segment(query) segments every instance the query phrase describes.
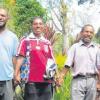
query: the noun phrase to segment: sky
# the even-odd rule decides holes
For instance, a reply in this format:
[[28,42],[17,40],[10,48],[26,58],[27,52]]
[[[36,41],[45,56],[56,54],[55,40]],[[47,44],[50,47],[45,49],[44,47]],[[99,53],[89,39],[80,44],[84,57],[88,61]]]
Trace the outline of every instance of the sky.
[[[96,33],[97,31],[100,26],[100,19],[99,21],[100,17],[100,0],[65,0],[65,2],[68,6],[69,12],[68,11],[69,17],[71,28],[71,34],[75,35],[80,32],[81,27],[86,24],[92,24],[94,26]],[[43,6],[43,7],[47,8],[48,7],[47,2],[49,0],[38,0],[42,2],[40,2]],[[50,14],[53,14],[53,17],[55,18],[53,18],[57,24],[60,29],[61,27],[55,15],[52,13]],[[57,3],[55,4],[59,3],[55,1],[59,1],[57,0],[51,0],[53,4],[55,2]],[[54,8],[56,12],[57,12],[56,8],[57,9],[56,7]]]

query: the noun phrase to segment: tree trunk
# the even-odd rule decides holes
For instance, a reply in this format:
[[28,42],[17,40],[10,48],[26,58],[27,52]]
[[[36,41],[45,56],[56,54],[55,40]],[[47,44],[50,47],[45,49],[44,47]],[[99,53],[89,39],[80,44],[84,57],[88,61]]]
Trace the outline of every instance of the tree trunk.
[[65,55],[67,52],[69,47],[69,43],[68,32],[65,33],[67,34],[63,34],[63,40],[62,51],[62,55]]

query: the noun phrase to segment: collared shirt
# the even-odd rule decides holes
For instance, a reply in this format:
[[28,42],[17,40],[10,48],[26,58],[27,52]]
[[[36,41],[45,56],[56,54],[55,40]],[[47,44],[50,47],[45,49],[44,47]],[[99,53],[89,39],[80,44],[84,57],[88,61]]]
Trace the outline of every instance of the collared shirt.
[[28,38],[25,38],[21,40],[18,50],[18,55],[21,55],[25,57],[26,55],[26,43],[25,43],[27,39],[30,39],[28,40],[30,44],[30,49],[31,47],[30,52],[30,67],[29,72],[30,70],[29,75],[29,81],[34,82],[45,82],[44,77],[43,79],[43,75],[44,75],[46,70],[46,66],[48,58],[53,58],[53,54],[52,52],[51,45],[50,41],[46,40],[45,38],[41,36],[40,38],[35,37],[33,33],[30,33],[29,37],[28,35]]
[[13,77],[14,69],[12,61],[12,58],[16,55],[17,51],[18,43],[18,39],[15,34],[10,31],[7,29],[6,29],[1,33],[0,34],[0,81],[11,80]]
[[87,47],[81,40],[80,42],[75,44],[69,49],[68,53],[68,57],[65,63],[65,65],[70,66],[71,66],[72,71],[72,75],[75,76],[79,75],[78,74],[82,75],[91,74],[96,74],[97,72],[97,56],[98,48],[94,43],[90,43],[89,47],[88,45]]

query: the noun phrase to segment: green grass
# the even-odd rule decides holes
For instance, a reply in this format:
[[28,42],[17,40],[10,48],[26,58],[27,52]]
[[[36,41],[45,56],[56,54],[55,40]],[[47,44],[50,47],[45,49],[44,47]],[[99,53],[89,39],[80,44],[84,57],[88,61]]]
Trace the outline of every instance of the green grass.
[[68,73],[64,80],[64,81],[63,85],[59,88],[57,90],[55,93],[54,98],[54,100],[70,100],[70,90],[71,80],[72,78],[70,73]]
[[[70,100],[70,88],[71,82],[72,76],[71,78],[71,73],[69,73],[71,72],[67,73],[66,78],[65,76],[64,82],[61,87],[56,90],[58,91],[56,91],[54,96],[54,100]],[[63,54],[57,54],[59,55],[55,56],[57,65],[58,65],[58,70],[62,70],[62,69],[64,66],[65,60],[66,62],[67,57],[62,55]],[[59,74],[60,74],[60,73],[59,72]]]

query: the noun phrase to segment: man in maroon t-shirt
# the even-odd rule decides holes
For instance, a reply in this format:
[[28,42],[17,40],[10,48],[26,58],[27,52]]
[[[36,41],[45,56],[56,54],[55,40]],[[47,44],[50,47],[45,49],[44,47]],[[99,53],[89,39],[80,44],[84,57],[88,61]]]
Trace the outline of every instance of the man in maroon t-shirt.
[[43,37],[41,33],[42,33],[44,28],[43,21],[40,17],[35,17],[37,18],[34,18],[32,25],[33,32],[29,34],[29,36],[26,38],[23,38],[20,43],[19,45],[18,52],[18,58],[15,71],[15,80],[18,82],[20,82],[20,74],[19,76],[20,70],[20,66],[21,66],[24,59],[26,55],[26,47],[27,49],[26,43],[27,39],[28,38],[28,39],[30,46],[30,51],[29,53],[30,59],[29,76],[28,81],[25,85],[25,93],[24,100],[51,100],[52,96],[52,81],[48,79],[47,81],[44,77],[43,77],[46,71],[46,67],[48,59],[54,59],[53,56],[50,42],[46,39]]

